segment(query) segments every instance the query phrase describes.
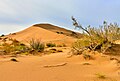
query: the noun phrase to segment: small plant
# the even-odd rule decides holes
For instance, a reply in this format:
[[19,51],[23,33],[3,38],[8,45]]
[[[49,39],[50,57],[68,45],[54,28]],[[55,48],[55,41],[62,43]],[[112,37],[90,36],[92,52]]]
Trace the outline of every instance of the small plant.
[[94,75],[98,76],[97,77],[97,78],[102,79],[106,79],[106,76],[103,74],[98,73]]
[[36,52],[40,52],[44,51],[45,47],[44,43],[43,43],[39,40],[32,39],[31,41],[30,39],[29,45],[30,43],[30,47],[32,48],[32,50],[38,51]]
[[56,47],[56,44],[54,43],[47,43],[46,46],[49,47]]

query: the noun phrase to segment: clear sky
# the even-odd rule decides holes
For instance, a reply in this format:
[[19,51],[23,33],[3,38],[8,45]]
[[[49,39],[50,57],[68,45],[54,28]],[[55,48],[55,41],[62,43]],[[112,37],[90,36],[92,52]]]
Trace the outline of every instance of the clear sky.
[[108,21],[109,22],[118,22],[116,23],[120,24],[120,0],[0,0],[0,34],[7,34],[12,32],[19,31],[28,27],[36,23],[49,23],[60,26],[65,27],[69,29],[73,29],[71,18],[71,16],[72,16],[76,17],[79,22],[84,26],[90,25],[94,26],[98,26],[101,25],[104,20]]

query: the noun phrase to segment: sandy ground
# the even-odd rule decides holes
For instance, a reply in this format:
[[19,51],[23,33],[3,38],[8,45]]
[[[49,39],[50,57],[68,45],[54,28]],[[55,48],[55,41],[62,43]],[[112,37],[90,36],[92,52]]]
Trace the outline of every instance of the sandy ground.
[[[0,58],[0,81],[120,81],[120,66],[117,65],[115,60],[109,60],[109,56],[105,56],[97,55],[94,57],[97,59],[91,60],[86,60],[81,56],[74,56],[69,58],[68,51],[65,51],[61,53],[56,53],[48,55],[40,56],[24,56],[16,58],[19,62],[8,61],[11,59],[9,58]],[[99,79],[97,75],[98,73],[106,76],[106,79]],[[88,63],[91,65],[84,65],[84,63]],[[13,58],[12,56],[11,58]]]

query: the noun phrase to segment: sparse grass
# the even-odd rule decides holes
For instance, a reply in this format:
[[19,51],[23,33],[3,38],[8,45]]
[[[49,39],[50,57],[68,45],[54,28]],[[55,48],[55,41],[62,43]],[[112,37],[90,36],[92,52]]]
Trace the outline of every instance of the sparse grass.
[[17,54],[26,52],[28,47],[23,44],[22,44],[19,42],[15,43],[17,42],[14,43],[14,42],[11,44],[3,43],[5,44],[3,44],[1,49],[4,50],[4,54]]
[[5,42],[1,45],[0,50],[1,48],[1,54],[5,55],[10,54],[14,55],[19,54],[26,52],[28,52],[28,47],[22,43],[14,39],[5,39],[12,42],[11,43],[7,43]]
[[31,39],[29,43],[32,50],[34,50],[38,52],[40,52],[44,51],[45,47],[45,44],[39,40]]
[[46,46],[49,47],[56,47],[56,44],[54,43],[47,43]]

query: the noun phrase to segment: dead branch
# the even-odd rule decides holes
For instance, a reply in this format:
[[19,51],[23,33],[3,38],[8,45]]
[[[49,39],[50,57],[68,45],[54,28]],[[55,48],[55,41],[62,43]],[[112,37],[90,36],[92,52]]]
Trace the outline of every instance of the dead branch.
[[44,68],[56,67],[64,66],[68,63],[61,63],[63,64],[51,65],[46,65],[42,67],[46,67]]

